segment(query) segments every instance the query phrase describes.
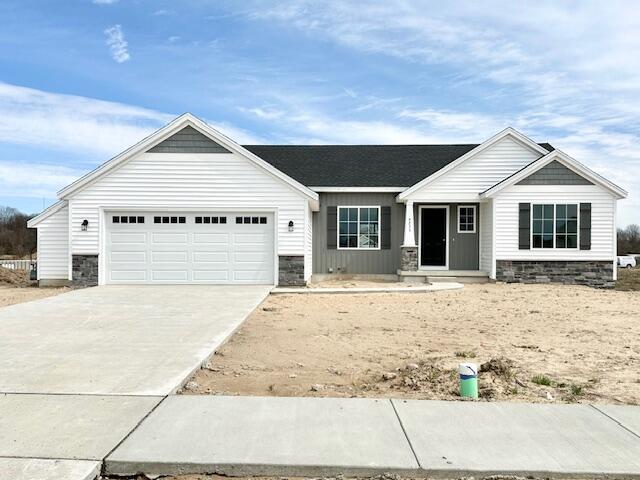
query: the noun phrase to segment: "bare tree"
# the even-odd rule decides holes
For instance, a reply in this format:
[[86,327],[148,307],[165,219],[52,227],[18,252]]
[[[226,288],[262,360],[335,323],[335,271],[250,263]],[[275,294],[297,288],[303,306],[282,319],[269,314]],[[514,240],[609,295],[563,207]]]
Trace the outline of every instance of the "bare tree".
[[0,255],[8,255],[21,258],[36,251],[36,232],[32,229],[28,229],[26,223],[32,216],[27,215],[20,212],[14,208],[4,206],[0,206]]
[[618,229],[618,234],[617,249],[618,255],[622,255],[630,253],[640,253],[640,227],[636,224],[632,224],[623,229]]

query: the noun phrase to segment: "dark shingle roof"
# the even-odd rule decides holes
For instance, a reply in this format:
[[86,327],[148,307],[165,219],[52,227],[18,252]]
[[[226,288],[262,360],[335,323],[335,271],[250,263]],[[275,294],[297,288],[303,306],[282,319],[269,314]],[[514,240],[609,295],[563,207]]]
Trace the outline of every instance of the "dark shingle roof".
[[[309,186],[348,187],[408,187],[417,183],[478,146],[477,144],[455,144],[453,145],[312,145],[308,146],[296,145],[244,145],[245,148],[304,185]],[[550,151],[554,149],[544,142],[541,146]]]

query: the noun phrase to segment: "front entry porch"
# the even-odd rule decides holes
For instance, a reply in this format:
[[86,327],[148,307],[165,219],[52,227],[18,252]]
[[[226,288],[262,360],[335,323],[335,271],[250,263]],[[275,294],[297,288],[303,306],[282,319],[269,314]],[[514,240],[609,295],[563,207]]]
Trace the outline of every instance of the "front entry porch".
[[405,205],[405,222],[404,241],[401,247],[401,260],[398,275],[406,281],[460,281],[466,279],[473,281],[488,279],[489,273],[480,268],[480,242],[481,234],[480,203],[416,203],[408,201]]

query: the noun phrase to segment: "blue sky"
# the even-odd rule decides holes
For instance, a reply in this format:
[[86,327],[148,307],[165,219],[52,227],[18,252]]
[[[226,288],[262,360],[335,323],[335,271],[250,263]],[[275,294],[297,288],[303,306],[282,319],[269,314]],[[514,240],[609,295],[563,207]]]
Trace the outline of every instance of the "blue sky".
[[479,143],[510,125],[539,142],[548,141],[630,191],[629,198],[618,205],[619,224],[640,223],[640,19],[635,2],[498,2],[354,1],[329,1],[121,0],[4,0],[0,6],[0,204],[35,213],[55,200],[55,192],[81,174],[112,157],[180,113],[190,111],[241,143]]

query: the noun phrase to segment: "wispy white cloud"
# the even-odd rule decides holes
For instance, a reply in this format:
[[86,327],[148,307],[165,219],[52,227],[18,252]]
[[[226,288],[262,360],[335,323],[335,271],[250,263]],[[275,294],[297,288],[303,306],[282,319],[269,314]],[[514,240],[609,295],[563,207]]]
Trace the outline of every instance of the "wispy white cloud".
[[84,173],[83,171],[61,166],[39,163],[26,163],[4,160],[0,160],[0,190],[4,196],[21,197],[32,197],[55,198],[57,191],[62,187],[71,183]]
[[119,0],[92,0],[92,3],[99,5],[111,5],[119,2]]
[[0,82],[0,142],[29,145],[85,153],[96,157],[100,160],[118,153],[141,139],[163,124],[171,120],[173,116],[153,110],[112,102],[77,96],[53,93]]
[[122,63],[127,61],[131,58],[128,49],[128,44],[124,36],[121,25],[117,24],[108,28],[104,32],[106,39],[106,43],[110,49],[112,57],[117,63]]

